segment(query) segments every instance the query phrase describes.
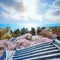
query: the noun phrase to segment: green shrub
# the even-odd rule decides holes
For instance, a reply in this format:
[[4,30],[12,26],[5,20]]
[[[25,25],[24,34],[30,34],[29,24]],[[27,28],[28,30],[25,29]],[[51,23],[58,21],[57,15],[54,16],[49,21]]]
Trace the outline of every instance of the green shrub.
[[7,34],[3,35],[1,39],[10,39],[12,36],[10,34]]

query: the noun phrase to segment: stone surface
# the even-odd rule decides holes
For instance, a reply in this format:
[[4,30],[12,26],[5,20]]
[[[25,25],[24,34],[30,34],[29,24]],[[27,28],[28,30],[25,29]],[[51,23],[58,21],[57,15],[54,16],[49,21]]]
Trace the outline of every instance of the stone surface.
[[[17,37],[16,40],[12,41],[14,42],[7,40],[0,40],[0,47],[4,47],[3,51],[4,50],[6,49],[7,50],[13,50],[26,48],[35,44],[47,42],[52,41],[52,39],[46,38],[39,35],[32,36],[31,34],[27,33],[27,34]],[[0,53],[0,56],[2,56],[3,52],[2,50]],[[30,39],[31,39],[31,40],[30,41]]]

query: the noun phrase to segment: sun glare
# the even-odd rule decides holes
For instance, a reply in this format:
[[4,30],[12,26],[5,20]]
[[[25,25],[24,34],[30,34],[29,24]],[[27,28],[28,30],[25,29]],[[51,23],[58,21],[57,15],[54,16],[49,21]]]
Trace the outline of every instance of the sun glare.
[[24,5],[26,9],[25,14],[28,15],[32,15],[36,13],[36,0],[23,0],[23,5]]

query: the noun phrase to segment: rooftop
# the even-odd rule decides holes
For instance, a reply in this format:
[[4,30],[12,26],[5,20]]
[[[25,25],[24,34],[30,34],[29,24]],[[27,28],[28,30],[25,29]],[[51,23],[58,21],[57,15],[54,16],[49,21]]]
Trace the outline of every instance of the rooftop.
[[59,42],[56,38],[56,40],[54,40],[51,42],[44,43],[42,44],[38,44],[27,48],[16,50],[14,54],[13,55],[12,60],[38,60],[36,59],[40,60],[43,59],[41,60],[52,59],[58,59],[56,58],[60,59],[60,40]]

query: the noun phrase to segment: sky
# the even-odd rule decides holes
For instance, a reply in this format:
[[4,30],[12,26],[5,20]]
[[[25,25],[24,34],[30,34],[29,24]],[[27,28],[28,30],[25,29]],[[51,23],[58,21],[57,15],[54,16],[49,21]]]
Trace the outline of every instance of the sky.
[[13,28],[13,29],[18,28],[26,27],[26,28],[30,29],[31,27],[35,27],[35,28],[39,26],[41,27],[42,26],[57,26],[55,25],[60,26],[60,0],[0,0],[0,28],[3,27],[9,26]]

